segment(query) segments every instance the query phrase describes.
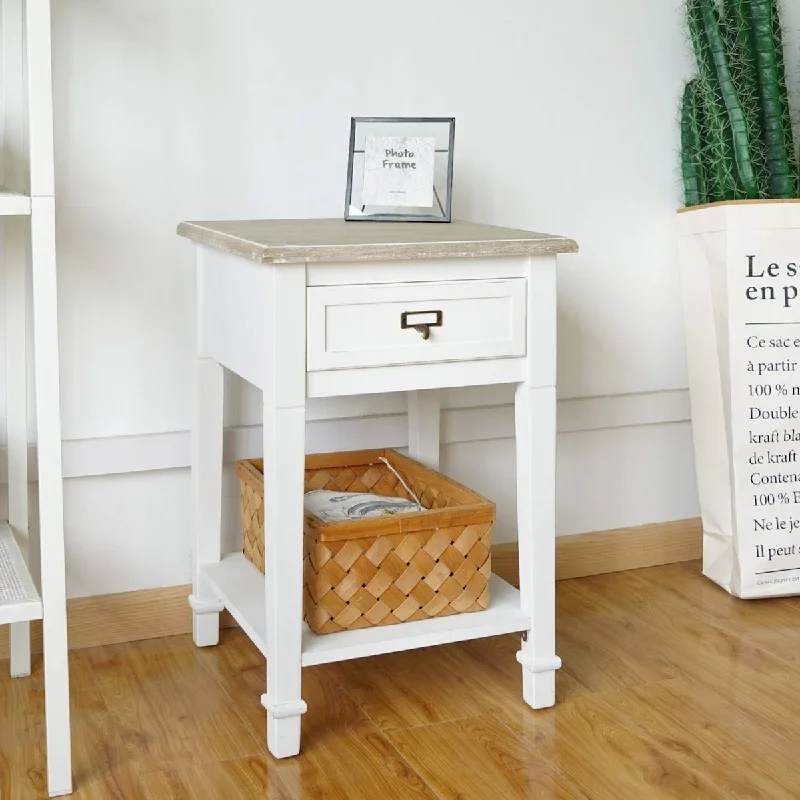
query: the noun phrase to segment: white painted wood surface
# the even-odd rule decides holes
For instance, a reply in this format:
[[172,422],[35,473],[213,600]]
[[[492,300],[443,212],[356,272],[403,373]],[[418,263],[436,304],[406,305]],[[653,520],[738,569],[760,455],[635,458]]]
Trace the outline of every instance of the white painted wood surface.
[[26,36],[27,120],[27,128],[29,163],[29,193],[31,197],[53,197],[55,192],[54,167],[51,37],[50,0],[24,0]]
[[307,373],[307,394],[309,398],[332,397],[354,395],[364,395],[407,391],[410,385],[419,390],[462,387],[467,385],[484,386],[515,383],[523,379],[526,359],[521,358],[490,359],[468,362],[439,362],[424,364],[407,364],[392,366],[329,370]]
[[219,639],[219,616],[221,605],[204,581],[201,566],[219,561],[221,553],[221,499],[224,389],[222,367],[211,359],[199,356],[195,360],[194,415],[192,443],[192,470],[193,522],[195,539],[193,573],[193,593],[189,599],[193,614],[193,640],[198,647],[217,645]]
[[[26,282],[28,258],[27,227],[24,220],[12,219],[5,222],[5,337],[6,359],[6,412],[8,487],[8,522],[18,541],[30,572],[34,559],[39,559],[38,547],[31,547],[28,506],[28,473],[27,354],[26,315],[27,299]],[[10,630],[10,667],[13,678],[31,674],[30,624],[15,623]]]
[[[556,251],[536,234],[513,240],[506,279],[497,255],[510,241],[488,240],[485,226],[468,247],[492,256],[485,277],[474,271],[468,280],[458,273],[465,247],[445,242],[448,233],[426,232],[440,247],[435,279],[397,283],[374,271],[371,283],[343,281],[360,273],[352,259],[398,259],[397,269],[387,266],[385,276],[413,273],[406,246],[422,232],[399,226],[381,243],[379,227],[358,233],[321,221],[311,221],[287,228],[283,222],[212,224],[179,228],[199,243],[198,356],[215,363],[213,384],[197,389],[198,406],[208,405],[195,419],[195,469],[207,479],[195,494],[196,586],[206,586],[205,610],[216,614],[215,600],[228,609],[267,657],[267,744],[278,759],[298,754],[301,745],[302,666],[515,631],[525,632],[519,659],[523,666],[523,700],[538,709],[555,703],[555,670],[561,664],[554,651],[556,364]],[[408,399],[408,443],[411,454],[433,467],[439,464],[441,388],[503,384],[515,385],[520,554],[520,592],[494,578],[490,609],[479,613],[313,637],[302,619],[303,473],[306,445],[306,400],[311,397],[406,392]],[[222,380],[216,366],[236,371],[262,389],[266,573],[264,577],[239,553],[220,558],[219,499],[221,495]],[[399,311],[435,311],[442,306],[446,331],[435,327],[426,341],[414,330],[400,330]],[[290,264],[300,252],[310,259],[326,258],[327,281],[308,287],[309,265]],[[422,260],[432,257],[429,240]],[[289,239],[271,240],[276,231]],[[335,229],[338,239],[325,239]]]
[[41,574],[43,609],[43,634],[48,785],[51,796],[67,794],[72,792],[69,680],[67,630],[61,448],[60,394],[54,204],[53,197],[34,197],[32,201],[31,237],[32,292],[34,315],[34,370],[36,390],[36,417],[38,440],[39,524],[41,543]]
[[[199,306],[198,321],[199,353],[214,359],[258,388],[264,389],[268,372],[265,348],[267,324],[263,306],[268,290],[268,272],[257,265],[211,249],[202,247],[198,249],[198,278]],[[231,269],[231,261],[238,261],[237,268]]]
[[29,216],[31,212],[31,202],[29,196],[2,188],[0,188],[0,216]]
[[[11,629],[11,674],[30,674],[30,628],[23,621],[42,618],[43,639],[45,727],[48,795],[59,796],[72,793],[72,774],[62,474],[62,447],[56,258],[50,28],[50,0],[5,0],[3,7],[3,168],[0,215],[30,215],[29,224],[21,221],[6,222],[5,256],[8,465],[8,521],[0,525],[4,570],[0,570],[0,594],[8,602],[0,602],[0,623],[15,622]],[[30,262],[33,318],[33,372],[35,391],[39,542],[29,540],[28,488],[26,303],[27,264]],[[31,572],[39,577],[40,590],[36,588]],[[28,551],[29,569],[23,551]]]
[[12,678],[27,677],[31,675],[31,638],[30,621],[11,623],[9,631],[10,667],[10,674]]
[[278,266],[269,271],[268,294],[263,300],[268,327],[266,339],[266,363],[269,369],[265,388],[263,411],[265,578],[265,610],[267,622],[267,691],[261,698],[267,713],[267,745],[276,759],[292,756],[300,752],[301,716],[307,709],[301,694],[301,667],[303,610],[303,518],[305,443],[305,342],[306,288],[304,271]]
[[[308,289],[308,343],[307,370],[312,371],[331,369],[370,367],[521,356],[525,354],[525,279],[501,280],[485,280],[380,284],[361,286],[314,287]],[[406,326],[430,323],[427,340],[413,327],[401,327],[404,313]],[[437,325],[437,314],[441,314],[441,323]]]
[[431,468],[438,471],[440,462],[441,430],[441,404],[439,391],[435,389],[426,391],[412,391],[407,394],[408,436],[408,450],[409,456]]
[[486,280],[524,278],[527,273],[528,256],[481,256],[469,258],[450,257],[443,259],[400,259],[392,261],[368,260],[353,262],[337,262],[333,270],[331,262],[310,262],[306,264],[307,282],[308,287],[335,286],[357,286],[375,284],[377,272],[381,283],[398,284],[414,282],[435,282],[451,280],[454,274],[461,280]]
[[0,624],[26,623],[33,620],[42,618],[42,604],[40,596],[29,573],[25,559],[7,522],[3,521],[0,524]]
[[557,294],[555,257],[532,260],[528,280],[528,378],[517,386],[515,399],[517,470],[518,537],[521,605],[532,621],[517,655],[523,670],[523,698],[534,708],[550,707],[555,703],[555,671],[562,663],[555,653],[555,500],[556,436],[556,306]]
[[[30,198],[25,194],[27,168],[23,156],[26,144],[24,118],[25,97],[23,72],[24,50],[23,0],[6,0],[2,3],[3,99],[2,189],[0,189],[0,214],[8,218],[3,221],[4,244],[5,296],[6,400],[7,462],[9,477],[8,518],[30,570],[31,556],[27,520],[19,517],[19,496],[24,491],[27,500],[27,455],[20,452],[20,437],[27,451],[27,407],[25,393],[27,382],[25,355],[27,333],[25,322],[26,289],[25,284],[29,251],[27,244],[28,230],[23,220],[13,217],[18,214],[31,214]],[[12,677],[24,677],[31,673],[30,626],[28,622],[12,623],[9,633],[10,647],[10,669]]]

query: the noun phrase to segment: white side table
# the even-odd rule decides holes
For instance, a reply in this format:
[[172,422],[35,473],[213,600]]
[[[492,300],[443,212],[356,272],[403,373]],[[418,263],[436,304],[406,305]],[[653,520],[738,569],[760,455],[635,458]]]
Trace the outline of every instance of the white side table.
[[[277,758],[293,756],[300,752],[303,666],[520,631],[524,702],[537,709],[555,704],[555,670],[561,666],[555,648],[556,256],[578,250],[568,238],[470,223],[382,223],[311,219],[180,223],[177,233],[195,242],[198,263],[196,380],[192,462],[195,541],[192,605],[196,646],[211,646],[219,642],[219,613],[227,608],[266,658],[267,744]],[[481,612],[315,636],[302,620],[302,543],[306,398],[407,391],[410,455],[436,469],[439,458],[439,388],[489,384],[515,384],[520,590],[493,575],[490,607]],[[231,370],[263,391],[266,577],[239,553],[221,554],[221,501],[223,454],[223,369]]]

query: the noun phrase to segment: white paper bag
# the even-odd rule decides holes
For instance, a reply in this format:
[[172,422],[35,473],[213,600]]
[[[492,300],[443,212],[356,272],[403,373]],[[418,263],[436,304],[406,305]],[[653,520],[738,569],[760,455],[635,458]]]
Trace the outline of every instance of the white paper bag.
[[703,528],[703,573],[735,596],[750,598],[800,594],[800,203],[767,201],[721,204],[689,209],[678,214],[679,250],[696,470]]

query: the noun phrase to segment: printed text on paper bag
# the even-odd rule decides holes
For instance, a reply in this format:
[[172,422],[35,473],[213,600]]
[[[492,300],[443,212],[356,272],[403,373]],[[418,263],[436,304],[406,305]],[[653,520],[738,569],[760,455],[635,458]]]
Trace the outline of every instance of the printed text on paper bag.
[[[800,386],[797,379],[800,344],[800,267],[795,261],[766,259],[747,254],[742,263],[745,323],[745,362],[737,361],[747,372],[743,388],[747,393],[745,402],[737,406],[747,413],[746,439],[741,444],[750,443],[746,463],[741,466],[740,476],[747,484],[749,497],[741,499],[751,512],[751,527],[758,585],[773,585],[791,579],[785,574],[800,572],[798,542],[791,540],[800,536]],[[747,309],[764,308],[762,313],[747,313]]]
[[[768,538],[755,543],[755,558],[766,565],[760,574],[796,569],[782,561],[783,557],[799,555],[796,543],[768,541],[771,534],[780,536],[800,531],[800,422],[794,423],[800,419],[800,404],[795,405],[800,394],[800,387],[781,380],[770,381],[769,377],[774,374],[795,372],[800,354],[800,336],[766,336],[748,334],[746,344],[754,357],[747,360],[747,370],[754,379],[748,384],[749,406],[749,440],[752,450],[747,460],[753,513],[753,532]],[[799,509],[795,515],[791,509]],[[764,375],[766,380],[757,380]]]
[[800,277],[800,267],[795,263],[780,264],[776,262],[759,264],[756,255],[747,255],[747,278],[761,281],[746,286],[745,296],[749,301],[780,301],[784,307],[789,308],[798,298],[800,294],[797,284],[784,281]]

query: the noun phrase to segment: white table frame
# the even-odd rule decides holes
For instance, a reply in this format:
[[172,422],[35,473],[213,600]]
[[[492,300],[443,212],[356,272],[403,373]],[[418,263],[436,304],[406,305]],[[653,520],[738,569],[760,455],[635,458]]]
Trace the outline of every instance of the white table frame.
[[[522,633],[517,659],[522,666],[524,702],[538,710],[555,704],[555,672],[562,664],[555,652],[556,271],[556,254],[513,256],[489,259],[413,259],[392,263],[263,263],[198,243],[197,251],[197,315],[192,466],[194,519],[193,634],[197,647],[219,643],[219,614],[226,607],[266,657],[267,744],[273,755],[281,759],[300,753],[303,666],[513,632]],[[502,383],[515,385],[517,503],[519,554],[519,591],[493,575],[490,609],[446,618],[316,636],[302,621],[302,535],[306,408],[307,398],[395,391],[408,392],[409,455],[435,468],[439,462],[439,388]],[[526,279],[526,353],[520,357],[330,370],[311,373],[306,371],[307,288],[316,285],[354,285],[426,280],[464,281],[469,278],[520,277]],[[265,484],[266,573],[264,577],[239,553],[222,555],[223,377],[227,368],[263,391],[263,449]]]

